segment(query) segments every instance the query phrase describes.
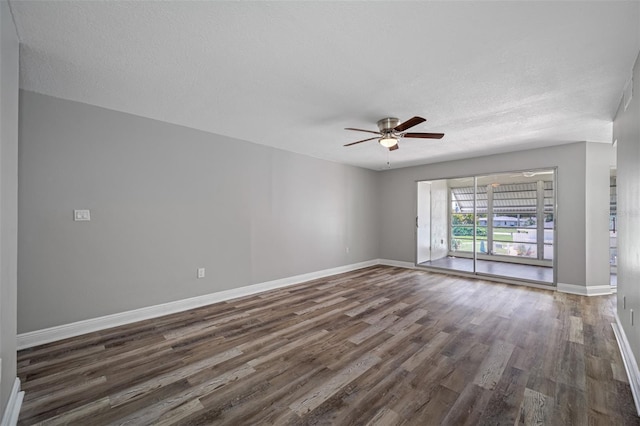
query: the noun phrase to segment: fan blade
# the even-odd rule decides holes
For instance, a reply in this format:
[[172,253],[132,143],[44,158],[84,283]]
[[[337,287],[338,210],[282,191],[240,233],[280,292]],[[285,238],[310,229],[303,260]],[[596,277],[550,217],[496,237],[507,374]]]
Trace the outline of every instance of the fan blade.
[[418,116],[414,116],[414,117],[398,125],[393,129],[398,132],[402,132],[421,123],[426,121],[427,120],[423,118]]
[[354,142],[347,144],[344,145],[345,147],[357,144],[368,141],[372,140],[379,139],[378,137],[372,137],[374,138],[370,138]]
[[407,138],[421,138],[436,139],[440,139],[445,135],[442,133],[406,133],[402,135],[402,137]]
[[368,130],[353,128],[345,128],[345,130],[349,130],[365,132],[381,135],[381,133],[379,132]]
[[398,149],[399,147],[399,146],[396,142],[396,145],[394,145],[388,148],[390,150],[388,151],[393,151]]

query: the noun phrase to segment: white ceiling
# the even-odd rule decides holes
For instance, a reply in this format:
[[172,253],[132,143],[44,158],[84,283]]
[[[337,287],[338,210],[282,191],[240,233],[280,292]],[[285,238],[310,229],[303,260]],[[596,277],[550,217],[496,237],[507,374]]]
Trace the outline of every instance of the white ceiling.
[[[640,1],[474,2],[289,2],[24,1],[10,0],[21,43],[21,85],[24,89],[165,121],[338,162],[376,169],[384,168],[388,157],[393,168],[579,141],[611,142],[612,120],[640,47]],[[428,120],[411,131],[445,132],[443,140],[404,139],[399,150],[390,153],[374,141],[346,148],[342,144],[366,138],[368,134],[343,130],[350,126],[374,130],[378,119],[392,115],[403,121],[417,114]]]

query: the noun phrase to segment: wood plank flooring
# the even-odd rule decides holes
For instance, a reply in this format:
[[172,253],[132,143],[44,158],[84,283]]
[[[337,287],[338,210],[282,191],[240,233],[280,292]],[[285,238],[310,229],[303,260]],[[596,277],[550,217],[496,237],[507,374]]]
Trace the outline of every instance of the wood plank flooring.
[[21,351],[18,355],[18,373],[26,394],[18,424],[139,425],[277,424],[406,425],[631,425],[640,424],[612,329],[615,301],[613,296],[590,298],[399,268],[376,266],[185,312],[86,335]]

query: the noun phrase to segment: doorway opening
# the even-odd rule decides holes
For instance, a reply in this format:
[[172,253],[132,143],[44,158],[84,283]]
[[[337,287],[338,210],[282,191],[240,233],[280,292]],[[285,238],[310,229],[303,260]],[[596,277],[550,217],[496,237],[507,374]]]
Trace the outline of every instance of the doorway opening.
[[556,281],[554,270],[555,257],[556,219],[555,169],[542,169],[417,182],[416,253],[416,265],[461,273],[504,278],[538,284],[554,285]]
[[609,220],[609,253],[610,275],[610,285],[613,287],[617,287],[617,177],[616,168],[611,168],[610,175],[610,200],[609,213],[610,211]]

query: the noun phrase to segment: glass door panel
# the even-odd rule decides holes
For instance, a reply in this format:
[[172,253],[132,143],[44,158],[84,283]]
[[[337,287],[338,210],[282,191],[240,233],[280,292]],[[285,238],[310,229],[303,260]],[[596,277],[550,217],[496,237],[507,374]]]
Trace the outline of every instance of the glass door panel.
[[617,286],[617,172],[615,168],[612,168],[610,172],[610,204],[609,208],[610,213],[609,228],[609,252],[610,274],[610,286]]
[[[474,201],[473,186],[473,178],[464,178],[462,179],[447,179],[425,182],[418,182],[418,211],[416,227],[417,243],[417,254],[420,255],[420,244],[424,245],[424,238],[420,238],[421,227],[426,226],[427,220],[423,217],[427,197],[420,195],[428,187],[430,191],[430,218],[428,222],[430,226],[430,259],[426,260],[418,255],[417,265],[428,267],[468,273],[473,273],[473,205]],[[463,192],[452,191],[452,187],[459,188],[464,186]]]
[[549,284],[554,282],[555,208],[555,169],[510,172],[479,176],[442,180],[446,185],[448,197],[448,252],[432,262],[436,266],[458,271]]
[[536,282],[553,283],[553,260],[555,197],[553,192],[554,186],[554,169],[500,173],[477,177],[476,240],[476,273]]
[[476,242],[477,252],[481,254],[487,254],[489,249],[487,241],[487,213],[476,213]]

